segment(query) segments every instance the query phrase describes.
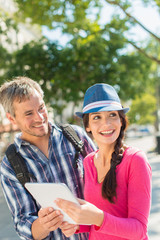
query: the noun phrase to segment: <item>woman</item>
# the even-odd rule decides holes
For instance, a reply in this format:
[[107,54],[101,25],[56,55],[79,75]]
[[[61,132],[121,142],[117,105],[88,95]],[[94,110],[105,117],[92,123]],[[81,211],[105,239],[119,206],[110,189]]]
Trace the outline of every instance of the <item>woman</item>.
[[98,146],[98,150],[88,155],[84,160],[85,180],[84,195],[86,201],[79,199],[80,205],[69,202],[61,199],[57,199],[56,204],[63,210],[79,225],[77,226],[66,223],[62,224],[62,231],[66,236],[70,236],[74,233],[89,231],[89,240],[105,240],[132,239],[137,240],[148,239],[147,232],[147,228],[151,199],[151,168],[144,153],[138,149],[127,146],[123,143],[124,134],[127,126],[127,119],[125,114],[128,112],[129,108],[122,108],[120,100],[114,88],[107,84],[95,84],[87,90],[84,99],[83,112],[77,112],[76,115],[83,119],[84,125],[87,132],[91,133]]

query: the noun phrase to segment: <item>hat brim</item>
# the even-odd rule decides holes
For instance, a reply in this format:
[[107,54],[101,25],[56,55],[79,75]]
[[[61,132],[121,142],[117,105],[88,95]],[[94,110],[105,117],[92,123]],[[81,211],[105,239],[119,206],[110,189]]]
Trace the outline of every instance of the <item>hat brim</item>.
[[110,111],[121,111],[121,110],[126,114],[129,110],[129,108],[119,108],[116,106],[111,106],[107,107],[100,107],[91,109],[85,112],[77,112],[74,114],[80,118],[83,118],[83,115],[89,113],[97,112]]

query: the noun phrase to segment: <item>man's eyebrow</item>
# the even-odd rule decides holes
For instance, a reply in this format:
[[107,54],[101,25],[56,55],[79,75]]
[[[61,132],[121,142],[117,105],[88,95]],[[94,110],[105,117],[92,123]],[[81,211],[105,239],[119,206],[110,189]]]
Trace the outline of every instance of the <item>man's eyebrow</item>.
[[45,105],[44,103],[45,102],[41,103],[39,107],[41,107]]

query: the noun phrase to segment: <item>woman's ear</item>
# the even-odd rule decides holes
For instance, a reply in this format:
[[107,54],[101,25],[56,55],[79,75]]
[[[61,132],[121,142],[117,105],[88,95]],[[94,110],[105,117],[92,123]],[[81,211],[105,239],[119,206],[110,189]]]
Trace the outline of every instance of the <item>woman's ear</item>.
[[89,127],[86,127],[86,131],[87,133],[91,133],[91,131]]

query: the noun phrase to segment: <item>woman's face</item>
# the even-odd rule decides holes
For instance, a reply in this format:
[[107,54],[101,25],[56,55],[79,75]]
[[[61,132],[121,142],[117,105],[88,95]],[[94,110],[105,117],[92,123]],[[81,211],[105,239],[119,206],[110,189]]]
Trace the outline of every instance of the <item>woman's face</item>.
[[118,137],[119,137],[120,132],[122,124],[121,121],[118,111],[104,111],[106,112],[101,112],[89,113],[89,120],[88,127],[86,127],[86,131],[89,132],[91,131],[94,138],[98,145],[99,147],[101,143],[102,144],[112,145],[114,146]]

